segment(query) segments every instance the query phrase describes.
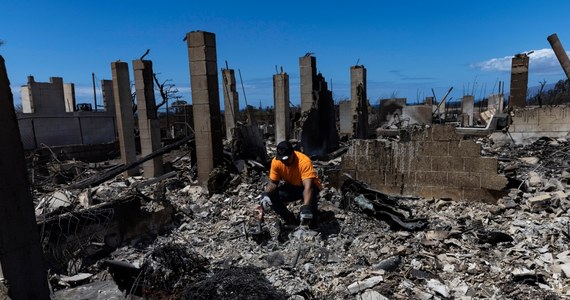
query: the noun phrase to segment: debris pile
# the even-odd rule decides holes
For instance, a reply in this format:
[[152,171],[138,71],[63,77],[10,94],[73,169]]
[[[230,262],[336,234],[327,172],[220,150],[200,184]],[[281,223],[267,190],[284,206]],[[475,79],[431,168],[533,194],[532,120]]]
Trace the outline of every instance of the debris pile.
[[[559,299],[570,295],[570,217],[566,214],[570,204],[568,144],[565,140],[542,139],[529,146],[494,145],[488,138],[481,138],[483,153],[499,157],[501,171],[511,180],[510,191],[495,204],[450,201],[446,199],[426,199],[386,195],[370,189],[365,183],[346,178],[343,187],[337,190],[330,184],[327,170],[334,169],[339,160],[326,163],[316,161],[315,166],[326,186],[321,194],[319,222],[316,228],[290,228],[282,225],[274,213],[267,214],[263,236],[257,235],[256,205],[267,172],[245,161],[240,164],[241,173],[225,172],[224,190],[210,195],[194,183],[189,160],[177,151],[171,159],[175,175],[155,182],[136,177],[126,180],[117,178],[92,188],[68,190],[65,185],[52,186],[50,193],[43,193],[38,204],[38,221],[64,215],[85,216],[103,206],[117,214],[121,206],[105,206],[136,198],[150,222],[134,218],[128,222],[156,229],[151,233],[122,236],[122,231],[97,231],[92,227],[73,226],[76,255],[63,255],[58,258],[66,261],[65,267],[50,269],[55,299],[63,299],[75,289],[96,284],[109,295],[116,288],[123,295],[129,294],[149,298],[212,299],[418,299]],[[86,273],[77,284],[70,284],[68,277]],[[44,233],[42,241],[54,251],[53,244],[47,243],[48,234]],[[163,211],[168,205],[172,207],[170,219]],[[300,206],[292,204],[289,208],[296,213]],[[90,259],[76,259],[90,253]],[[117,285],[108,284],[113,279]]]

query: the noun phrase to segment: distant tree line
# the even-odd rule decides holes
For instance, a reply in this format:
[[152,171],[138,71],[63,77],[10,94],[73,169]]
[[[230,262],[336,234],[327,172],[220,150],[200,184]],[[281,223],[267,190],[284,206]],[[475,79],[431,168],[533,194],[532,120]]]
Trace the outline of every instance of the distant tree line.
[[530,105],[536,105],[540,106],[545,105],[547,106],[552,105],[558,105],[568,103],[570,103],[570,80],[566,79],[567,80],[560,80],[556,83],[552,89],[544,91],[545,84],[546,86],[546,81],[540,82],[540,88],[536,95],[530,97],[526,102]]

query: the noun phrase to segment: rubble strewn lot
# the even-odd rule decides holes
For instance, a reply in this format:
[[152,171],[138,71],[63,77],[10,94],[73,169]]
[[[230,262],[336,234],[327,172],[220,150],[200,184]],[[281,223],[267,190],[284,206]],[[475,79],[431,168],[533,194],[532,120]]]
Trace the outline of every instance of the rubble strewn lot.
[[[257,220],[257,199],[268,173],[254,164],[241,164],[241,174],[224,173],[227,178],[224,192],[210,195],[193,181],[195,171],[182,151],[170,155],[176,175],[157,182],[149,182],[139,177],[124,179],[118,178],[90,189],[68,190],[65,184],[51,190],[44,185],[41,192],[36,189],[38,222],[57,217],[61,225],[64,214],[77,221],[73,233],[60,231],[56,244],[67,250],[58,252],[48,231],[41,234],[44,250],[49,250],[50,280],[55,299],[118,299],[127,295],[151,299],[560,299],[570,295],[570,218],[567,213],[570,203],[570,144],[567,140],[542,138],[529,146],[497,145],[487,138],[480,138],[483,154],[499,157],[499,171],[510,178],[508,195],[491,204],[384,195],[368,190],[332,186],[327,176],[338,164],[338,160],[314,163],[326,186],[321,195],[319,224],[317,228],[288,228],[281,225],[274,213],[268,214],[260,231]],[[137,207],[156,223],[145,223],[152,233],[139,234],[118,243],[109,230],[95,230],[113,222],[113,215],[105,215],[107,204],[127,199],[141,204]],[[95,174],[96,167],[82,166],[88,170],[73,174],[84,178]],[[386,211],[413,225],[407,228],[387,216]],[[82,226],[100,225],[85,233]]]

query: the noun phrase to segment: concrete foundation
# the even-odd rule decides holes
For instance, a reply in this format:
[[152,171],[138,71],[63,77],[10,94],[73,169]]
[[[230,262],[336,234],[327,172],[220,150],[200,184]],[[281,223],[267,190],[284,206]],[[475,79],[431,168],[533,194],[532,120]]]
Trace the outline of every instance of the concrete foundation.
[[190,76],[192,95],[197,162],[199,183],[205,187],[209,178],[209,175],[213,168],[221,163],[223,158],[223,152],[221,118],[219,99],[216,47],[215,34],[201,31],[193,31],[186,34],[190,66]]
[[[141,156],[146,156],[161,148],[160,124],[157,113],[156,102],[154,94],[154,83],[152,61],[146,60],[134,60],[133,65],[138,111],[138,122],[140,135],[141,151]],[[161,155],[142,164],[145,178],[157,177],[163,174],[163,160]]]
[[46,270],[43,263],[31,192],[26,165],[15,112],[13,98],[3,57],[0,56],[0,193],[0,243],[0,261],[3,277],[7,280],[9,288],[9,296],[13,299],[50,299]]
[[239,101],[238,94],[236,88],[235,72],[231,69],[223,69],[222,72],[224,100],[224,114],[226,129],[226,140],[232,140],[232,132],[236,126],[239,112]]
[[511,77],[510,91],[509,102],[509,107],[526,107],[526,100],[528,84],[528,74],[529,58],[527,54],[517,54],[512,58]]
[[507,185],[507,179],[502,175],[497,175],[497,159],[490,157],[481,157],[480,145],[470,140],[464,140],[456,134],[454,126],[444,125],[436,125],[425,130],[417,129],[408,131],[399,142],[382,140],[353,140],[348,152],[343,156],[341,165],[343,170],[354,178],[365,182],[384,193],[421,196],[427,198],[450,198],[454,200],[479,201],[495,203],[499,192]]
[[[130,79],[129,75],[128,64],[124,62],[113,62],[111,64],[113,81],[113,87],[115,102],[116,119],[121,155],[121,162],[127,164],[136,161],[136,153],[134,133],[134,122],[132,97],[130,89]],[[125,172],[124,176],[133,176],[139,173],[136,167]]]
[[[547,137],[556,138],[563,137],[568,138],[570,135],[570,107],[566,106],[557,106],[555,107],[530,107],[523,109],[517,109],[513,111],[512,123],[509,127],[508,131],[513,140],[518,144],[529,144],[542,137]],[[508,141],[511,137],[506,137]]]
[[275,139],[276,143],[289,139],[291,129],[289,105],[290,100],[289,87],[289,75],[283,72],[273,76],[274,105],[275,111]]

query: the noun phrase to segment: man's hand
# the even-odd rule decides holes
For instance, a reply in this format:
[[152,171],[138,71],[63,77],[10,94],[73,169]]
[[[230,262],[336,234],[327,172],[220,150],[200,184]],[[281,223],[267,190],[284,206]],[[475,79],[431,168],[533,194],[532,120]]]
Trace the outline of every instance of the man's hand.
[[300,218],[301,224],[306,224],[310,222],[313,218],[313,214],[311,209],[309,205],[302,205],[300,209]]
[[270,209],[272,204],[271,200],[267,194],[266,193],[262,193],[262,196],[259,202],[259,203],[263,208],[266,211]]

